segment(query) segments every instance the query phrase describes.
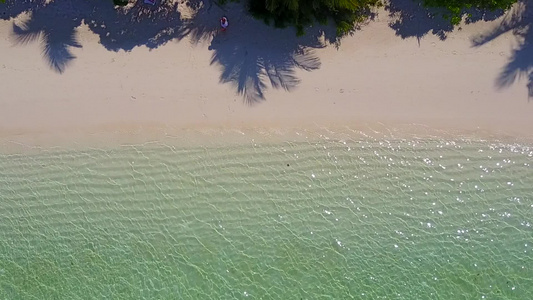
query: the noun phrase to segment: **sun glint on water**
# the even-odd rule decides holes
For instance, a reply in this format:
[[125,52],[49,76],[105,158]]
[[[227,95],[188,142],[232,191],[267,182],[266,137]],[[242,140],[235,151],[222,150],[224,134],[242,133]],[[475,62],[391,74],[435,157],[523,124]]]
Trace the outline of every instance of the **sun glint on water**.
[[467,140],[384,140],[366,138],[357,140],[318,140],[314,142],[258,143],[214,147],[182,148],[161,144],[80,151],[44,150],[34,154],[0,156],[0,299],[13,299],[312,299],[533,299],[533,147]]

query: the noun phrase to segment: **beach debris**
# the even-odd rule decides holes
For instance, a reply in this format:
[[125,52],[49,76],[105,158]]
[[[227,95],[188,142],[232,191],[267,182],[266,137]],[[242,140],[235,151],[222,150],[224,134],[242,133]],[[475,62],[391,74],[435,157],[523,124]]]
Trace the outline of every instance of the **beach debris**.
[[156,0],[144,0],[145,5],[146,4],[155,5],[156,4]]

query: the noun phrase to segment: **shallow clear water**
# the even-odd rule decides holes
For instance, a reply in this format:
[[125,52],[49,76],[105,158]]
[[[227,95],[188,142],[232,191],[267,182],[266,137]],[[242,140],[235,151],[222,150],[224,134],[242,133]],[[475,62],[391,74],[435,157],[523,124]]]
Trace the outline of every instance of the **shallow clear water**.
[[329,299],[533,299],[533,148],[480,141],[456,140],[390,140],[365,138],[357,140],[234,145],[205,148],[181,148],[159,144],[132,146],[106,150],[68,151],[50,150],[33,154],[0,156],[0,299],[7,299]]

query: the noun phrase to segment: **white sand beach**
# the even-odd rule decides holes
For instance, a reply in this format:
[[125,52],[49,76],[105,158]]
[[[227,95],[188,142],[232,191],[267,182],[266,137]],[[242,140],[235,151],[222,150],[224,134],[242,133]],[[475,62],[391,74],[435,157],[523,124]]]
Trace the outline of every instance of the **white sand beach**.
[[[38,8],[27,2],[6,2],[12,6],[0,21],[0,74],[2,89],[0,100],[0,137],[3,142],[22,142],[36,145],[83,141],[100,134],[114,140],[120,135],[137,133],[148,138],[185,129],[210,128],[276,128],[349,125],[355,128],[378,124],[392,127],[413,124],[437,129],[500,134],[522,138],[533,138],[533,104],[528,96],[528,85],[533,67],[533,53],[513,63],[518,51],[531,51],[532,29],[519,35],[512,30],[491,36],[504,22],[511,23],[509,13],[492,21],[478,21],[447,33],[445,41],[432,32],[431,24],[421,19],[417,22],[427,26],[414,35],[395,29],[389,11],[382,8],[375,18],[352,35],[342,39],[339,48],[329,44],[321,48],[316,40],[321,28],[309,28],[305,37],[296,38],[294,29],[274,29],[247,15],[240,4],[230,4],[223,10],[215,5],[203,5],[194,18],[194,11],[185,12],[181,4],[177,15],[175,6],[148,8],[139,3],[116,17],[114,7],[94,8],[54,2]],[[227,32],[219,32],[217,18],[225,13],[231,22]],[[526,28],[531,19],[523,18],[511,25]],[[29,6],[33,13],[24,13]],[[95,13],[83,15],[92,9]]]

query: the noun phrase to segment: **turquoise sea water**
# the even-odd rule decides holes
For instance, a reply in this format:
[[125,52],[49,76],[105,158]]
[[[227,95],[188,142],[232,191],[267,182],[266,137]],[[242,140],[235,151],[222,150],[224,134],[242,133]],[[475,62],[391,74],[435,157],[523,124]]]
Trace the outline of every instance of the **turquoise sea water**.
[[360,138],[340,140],[324,139],[313,142],[253,143],[238,145],[182,148],[155,143],[145,145],[81,151],[43,150],[32,154],[0,155],[0,299],[533,299],[533,148],[486,141],[429,139],[418,140]]

